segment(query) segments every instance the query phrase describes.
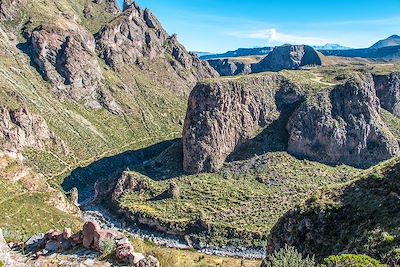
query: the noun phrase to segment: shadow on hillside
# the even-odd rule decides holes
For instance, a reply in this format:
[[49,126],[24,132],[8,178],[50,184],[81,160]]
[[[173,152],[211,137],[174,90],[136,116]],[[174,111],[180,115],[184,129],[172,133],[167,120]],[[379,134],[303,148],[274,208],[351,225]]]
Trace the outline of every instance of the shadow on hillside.
[[229,162],[245,160],[270,152],[287,151],[289,135],[286,129],[286,126],[290,117],[293,112],[294,108],[292,107],[281,111],[280,116],[255,137],[244,142],[236,147],[235,151],[230,154],[227,160]]
[[332,189],[319,196],[317,201],[310,199],[298,210],[288,211],[277,223],[271,231],[268,246],[268,252],[271,253],[287,244],[294,247],[304,254],[315,255],[319,260],[331,255],[337,255],[342,253],[365,254],[378,259],[385,255],[385,260],[393,266],[400,263],[399,259],[394,263],[390,255],[392,250],[400,245],[400,238],[396,237],[400,223],[400,163],[386,170],[383,176],[376,171],[366,179],[359,180],[341,189]]
[[142,166],[147,164],[147,162],[156,157],[172,145],[178,143],[179,139],[165,141],[145,148],[133,151],[129,151],[113,156],[100,159],[85,167],[81,167],[76,169],[66,178],[62,184],[62,188],[67,192],[71,190],[74,187],[78,188],[80,200],[90,197],[94,190],[94,184],[97,182],[107,183],[107,182],[111,183],[120,177],[125,170],[140,170]]

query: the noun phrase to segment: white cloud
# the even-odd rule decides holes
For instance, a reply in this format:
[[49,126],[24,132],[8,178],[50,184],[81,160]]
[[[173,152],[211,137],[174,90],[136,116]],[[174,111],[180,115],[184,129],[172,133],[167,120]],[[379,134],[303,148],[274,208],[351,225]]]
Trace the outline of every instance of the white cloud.
[[267,41],[269,45],[284,44],[282,43],[299,44],[320,45],[325,44],[330,42],[332,40],[321,38],[287,34],[279,32],[274,28],[265,29],[252,31],[239,31],[226,33],[227,35],[242,38],[252,39],[265,40]]

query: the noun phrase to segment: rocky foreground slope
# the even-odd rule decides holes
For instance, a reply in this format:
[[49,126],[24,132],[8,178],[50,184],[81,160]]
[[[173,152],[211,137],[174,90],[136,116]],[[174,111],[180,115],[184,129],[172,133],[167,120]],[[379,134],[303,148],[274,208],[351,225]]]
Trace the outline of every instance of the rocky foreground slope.
[[[47,0],[41,1],[5,0],[0,2],[0,169],[2,176],[10,179],[1,179],[0,202],[0,213],[8,215],[0,221],[0,227],[13,232],[5,238],[18,242],[37,232],[44,232],[52,228],[64,227],[67,222],[72,228],[80,226],[79,214],[72,204],[62,206],[67,200],[60,190],[51,188],[45,180],[52,181],[53,187],[75,169],[91,163],[97,159],[141,147],[179,135],[186,104],[185,98],[196,83],[204,78],[210,78],[218,76],[210,66],[185,50],[175,35],[168,35],[150,11],[141,9],[132,1],[125,1],[124,11],[120,10],[114,0],[91,1]],[[34,187],[34,177],[42,177],[44,187]],[[30,171],[23,171],[15,166],[28,166]],[[35,210],[35,214],[30,214],[29,209]]]
[[[380,102],[386,102],[384,97],[378,98],[374,81],[370,74],[355,73],[348,80],[329,89],[313,95],[310,90],[302,92],[299,87],[286,81],[284,77],[274,74],[264,74],[264,76],[253,76],[200,83],[191,93],[183,134],[183,146],[184,170],[188,173],[208,172],[217,170],[221,168],[226,158],[244,141],[251,138],[273,122],[282,105],[303,102],[299,107],[291,111],[286,127],[289,137],[287,141],[288,145],[288,152],[296,156],[318,161],[332,165],[345,164],[360,167],[368,167],[399,154],[399,147],[398,142],[380,118]],[[385,87],[380,89],[388,92],[393,91],[393,87]],[[377,84],[378,92],[381,84]],[[385,95],[380,92],[379,96]]]

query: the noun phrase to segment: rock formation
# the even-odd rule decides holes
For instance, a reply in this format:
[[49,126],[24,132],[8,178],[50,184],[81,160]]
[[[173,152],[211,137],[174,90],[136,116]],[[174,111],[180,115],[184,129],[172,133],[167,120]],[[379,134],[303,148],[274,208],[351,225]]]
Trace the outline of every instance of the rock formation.
[[119,107],[113,100],[106,96],[102,89],[103,78],[97,58],[95,50],[94,38],[87,30],[76,24],[62,19],[52,26],[40,26],[34,29],[30,35],[29,40],[30,48],[32,59],[44,79],[48,81],[55,87],[55,92],[61,97],[65,97],[77,101],[83,100],[88,107],[96,109],[104,107],[115,113],[119,113]]
[[9,20],[13,19],[15,15],[18,11],[20,6],[23,2],[25,0],[0,0],[0,21],[5,20]]
[[53,136],[43,118],[30,112],[25,106],[15,111],[11,111],[5,108],[0,108],[0,139],[1,149],[4,151],[19,153],[24,148],[28,147],[38,149],[43,149],[47,141],[53,138]]
[[[217,73],[209,66],[207,62],[201,61],[195,55],[188,53],[184,47],[178,42],[175,35],[169,36],[154,15],[147,9],[143,10],[133,2],[127,7],[123,14],[107,25],[97,34],[96,39],[97,49],[106,63],[116,70],[121,70],[126,66],[136,66],[143,70],[147,70],[155,72],[154,77],[165,86],[176,91],[184,91],[187,93],[196,82],[203,79],[217,76]],[[150,67],[154,61],[157,66]],[[156,70],[163,70],[162,75]],[[158,76],[168,77],[167,81],[166,79]]]
[[343,85],[339,85],[330,92],[323,92],[305,102],[293,115],[289,121],[287,128],[290,135],[288,147],[289,153],[302,157],[332,165],[345,164],[360,167],[368,167],[384,160],[391,158],[399,153],[399,146],[396,140],[381,120],[379,115],[380,107],[379,100],[376,95],[372,76],[368,74],[356,76]]
[[[35,236],[29,239],[26,243],[22,245],[25,249],[25,253],[33,253],[37,256],[50,253],[62,253],[67,252],[79,246],[83,246],[83,248],[99,252],[103,252],[106,242],[115,242],[115,260],[121,263],[136,267],[159,267],[159,263],[157,259],[152,256],[146,256],[140,253],[135,253],[131,242],[120,232],[109,229],[102,229],[97,222],[90,221],[85,223],[82,230],[74,234],[72,234],[70,229],[66,229],[62,232],[52,230],[45,234]],[[1,234],[0,230],[0,252],[2,251]]]
[[252,73],[251,72],[251,65],[249,64],[238,62],[234,62],[228,59],[215,59],[211,60],[207,60],[211,67],[212,67],[218,72],[220,76],[233,76]]
[[277,76],[262,76],[260,77],[247,77],[240,79],[232,79],[224,81],[199,83],[193,90],[189,98],[188,109],[184,125],[183,136],[183,166],[186,173],[212,172],[220,168],[228,156],[235,148],[240,143],[262,127],[266,126],[270,121],[276,109],[274,96],[277,85]]
[[396,72],[388,75],[374,75],[374,79],[376,90],[377,95],[380,101],[381,106],[388,111],[395,115],[400,117],[400,72]]
[[301,67],[309,65],[323,65],[320,57],[318,54],[312,47],[304,45],[282,45],[284,46],[277,47],[262,60],[258,63],[252,65],[252,72],[257,73],[267,71],[294,70],[298,69]]
[[112,193],[112,201],[116,201],[123,196],[122,195],[126,193],[139,192],[144,190],[148,190],[149,186],[147,182],[148,181],[142,180],[138,177],[137,177],[132,174],[124,172],[117,182],[113,192]]

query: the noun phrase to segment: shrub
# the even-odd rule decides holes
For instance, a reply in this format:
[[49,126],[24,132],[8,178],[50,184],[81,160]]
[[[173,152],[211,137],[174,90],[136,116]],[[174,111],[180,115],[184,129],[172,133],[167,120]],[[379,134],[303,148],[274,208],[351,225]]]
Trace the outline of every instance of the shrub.
[[0,260],[0,267],[4,267],[4,264],[2,260]]
[[320,267],[385,267],[385,265],[383,265],[379,262],[376,260],[371,258],[371,257],[364,255],[343,254],[345,255],[331,256],[323,261],[326,263]]
[[115,254],[116,250],[116,244],[114,240],[112,239],[108,239],[106,240],[105,240],[103,245],[102,254],[100,258],[102,260],[107,260],[113,258]]
[[284,248],[266,257],[263,262],[261,266],[264,267],[292,267],[296,266],[297,267],[315,267],[316,265],[315,261],[313,257],[312,258],[308,257],[304,258],[295,248],[285,245]]

